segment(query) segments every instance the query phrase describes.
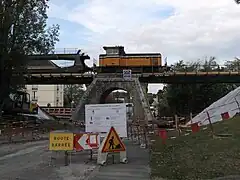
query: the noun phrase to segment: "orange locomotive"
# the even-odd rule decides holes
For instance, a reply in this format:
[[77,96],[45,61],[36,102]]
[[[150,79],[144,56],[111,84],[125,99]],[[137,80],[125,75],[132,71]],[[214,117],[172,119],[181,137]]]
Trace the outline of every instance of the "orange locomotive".
[[134,73],[149,72],[156,72],[165,71],[167,67],[166,66],[162,66],[162,58],[160,53],[125,53],[124,48],[123,46],[114,46],[110,47],[103,47],[103,48],[106,52],[106,54],[100,54],[99,57],[99,72],[111,73],[112,72],[122,72],[123,69],[132,69],[133,74]]

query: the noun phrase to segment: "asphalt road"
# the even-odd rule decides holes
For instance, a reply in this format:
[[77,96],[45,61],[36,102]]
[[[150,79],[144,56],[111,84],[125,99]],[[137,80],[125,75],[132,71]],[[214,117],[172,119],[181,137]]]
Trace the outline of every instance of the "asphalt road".
[[[58,154],[48,151],[48,141],[37,141],[39,142],[34,142],[19,144],[0,145],[0,180],[33,180],[31,179],[39,180],[71,180],[82,179],[95,167],[94,162],[85,164],[88,160],[88,156],[87,152],[76,154],[71,157],[71,164],[68,166],[64,166],[64,158],[63,153],[58,153]],[[56,157],[54,159],[50,157]]]
[[126,164],[120,164],[119,161],[119,156],[115,156],[114,160],[114,164],[113,165],[113,160],[111,155],[109,156],[107,165],[100,168],[98,172],[97,170],[96,173],[92,173],[91,176],[90,180],[150,180],[150,170],[148,165],[149,161],[149,153],[147,149],[142,149],[141,150],[140,145],[133,144],[130,140],[125,140],[124,142],[126,146],[127,152],[127,157],[129,162]]
[[[72,153],[69,166],[64,166],[64,152],[50,152],[48,149],[48,141],[44,141],[30,142],[26,143],[8,144],[0,144],[0,180],[33,180],[31,179],[39,180],[79,180],[83,179],[98,180],[111,180],[126,179],[146,180],[150,179],[148,163],[149,159],[148,152],[146,149],[141,149],[139,145],[134,145],[130,140],[125,140],[125,144],[127,149],[127,155],[129,162],[128,164],[119,164],[119,161],[112,165],[111,155],[108,161],[108,165],[100,168],[100,170],[96,164],[96,155],[94,160],[90,161],[89,158],[89,152],[84,152]],[[91,177],[87,178],[88,174]],[[116,159],[114,160],[118,161],[117,156]]]

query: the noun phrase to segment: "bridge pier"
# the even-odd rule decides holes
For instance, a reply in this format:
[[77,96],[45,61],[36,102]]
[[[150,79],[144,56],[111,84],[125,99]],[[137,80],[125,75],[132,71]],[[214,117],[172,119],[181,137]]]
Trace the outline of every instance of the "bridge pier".
[[72,120],[77,121],[85,121],[85,104],[95,104],[104,103],[104,99],[113,91],[119,89],[127,91],[133,99],[132,99],[134,107],[133,110],[133,122],[136,122],[143,125],[148,125],[148,121],[153,122],[153,117],[149,106],[146,91],[147,93],[147,83],[143,84],[144,88],[142,86],[137,77],[132,79],[127,81],[122,78],[114,77],[96,77],[88,87],[81,99],[81,100],[75,111],[72,115]]
[[141,85],[145,93],[148,93],[148,83],[141,83]]

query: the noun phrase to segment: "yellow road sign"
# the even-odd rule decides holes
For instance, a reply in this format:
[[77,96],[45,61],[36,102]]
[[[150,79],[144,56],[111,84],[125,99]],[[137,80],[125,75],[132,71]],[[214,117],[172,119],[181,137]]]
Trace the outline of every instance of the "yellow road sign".
[[119,136],[114,128],[115,127],[111,127],[111,128],[108,134],[107,138],[103,147],[102,152],[117,152],[126,151],[125,145],[123,143]]
[[49,150],[56,151],[61,151],[61,150],[65,151],[69,150],[73,150],[73,133],[64,133],[50,132],[50,133]]

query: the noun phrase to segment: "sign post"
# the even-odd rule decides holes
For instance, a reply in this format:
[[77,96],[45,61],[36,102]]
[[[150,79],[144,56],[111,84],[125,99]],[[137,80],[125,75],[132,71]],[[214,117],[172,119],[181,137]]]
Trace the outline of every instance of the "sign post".
[[116,131],[114,127],[111,127],[109,132],[107,136],[104,139],[98,150],[98,156],[97,163],[103,165],[105,165],[107,160],[107,155],[110,153],[120,153],[120,162],[123,163],[127,163],[126,150],[126,148],[124,144]]
[[65,156],[64,154],[65,165],[66,167],[69,163],[69,155],[68,151],[72,151],[73,149],[73,133],[67,132],[50,132],[49,149],[49,150],[54,151],[64,151]]
[[50,133],[49,150],[54,151],[69,151],[73,150],[73,133],[66,132],[68,133],[62,132],[50,132]]

